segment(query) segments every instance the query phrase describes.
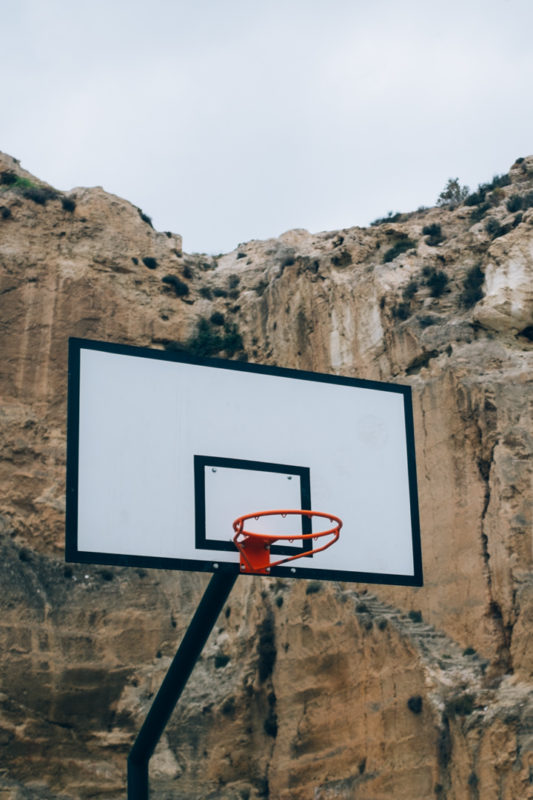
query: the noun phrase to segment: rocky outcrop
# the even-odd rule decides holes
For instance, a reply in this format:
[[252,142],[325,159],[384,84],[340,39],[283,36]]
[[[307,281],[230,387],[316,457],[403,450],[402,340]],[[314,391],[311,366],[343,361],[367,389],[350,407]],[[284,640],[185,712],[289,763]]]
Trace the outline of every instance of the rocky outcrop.
[[67,341],[80,336],[411,384],[413,388],[425,584],[421,589],[240,578],[152,762],[153,796],[179,798],[374,799],[519,800],[533,796],[531,496],[531,360],[533,321],[533,157],[518,160],[506,177],[493,181],[459,205],[388,217],[370,227],[315,234],[296,229],[274,240],[247,243],[221,257],[183,253],[180,236],[155,231],[144,212],[98,188],[59,193],[25,172],[14,158],[0,156],[0,288],[1,564],[0,793],[3,798],[123,798],[127,753],[205,585],[203,575],[65,565],[63,558]]

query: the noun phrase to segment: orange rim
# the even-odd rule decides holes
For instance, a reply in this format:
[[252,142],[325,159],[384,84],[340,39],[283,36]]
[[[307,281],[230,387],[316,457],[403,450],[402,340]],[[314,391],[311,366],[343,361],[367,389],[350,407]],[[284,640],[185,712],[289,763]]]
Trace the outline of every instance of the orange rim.
[[[238,517],[233,523],[235,534],[233,541],[239,551],[241,571],[245,573],[258,574],[268,574],[271,568],[305,556],[309,556],[324,550],[328,548],[338,540],[343,523],[341,519],[335,515],[324,512],[313,511],[304,509],[284,509],[255,512]],[[333,527],[317,532],[306,534],[267,534],[250,531],[245,529],[244,525],[249,520],[267,516],[277,516],[285,517],[288,515],[314,517],[320,517],[328,520],[333,523]],[[280,559],[274,562],[270,562],[270,545],[279,540],[284,541],[319,539],[326,536],[333,537],[325,543],[308,550]]]

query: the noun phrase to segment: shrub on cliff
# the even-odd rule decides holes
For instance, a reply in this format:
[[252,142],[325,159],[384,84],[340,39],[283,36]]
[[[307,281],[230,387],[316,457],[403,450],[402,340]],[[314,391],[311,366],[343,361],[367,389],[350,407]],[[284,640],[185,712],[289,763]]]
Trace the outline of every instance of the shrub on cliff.
[[460,301],[465,308],[470,308],[483,298],[482,286],[484,279],[484,274],[479,265],[475,265],[467,271],[463,285],[463,289],[460,295]]
[[429,288],[431,296],[436,298],[441,296],[445,291],[449,280],[447,276],[443,271],[435,269],[434,267],[425,267],[423,271],[426,286]]
[[424,226],[422,233],[427,236],[426,240],[426,244],[430,246],[435,246],[442,242],[444,238],[441,227],[440,223],[434,223]]
[[437,201],[437,205],[453,209],[463,202],[467,197],[469,193],[469,190],[467,186],[461,186],[458,178],[450,178],[447,183],[444,189],[440,194]]
[[162,278],[162,282],[173,287],[177,297],[185,296],[189,294],[189,288],[187,284],[175,275],[166,275]]
[[242,338],[235,323],[225,323],[222,330],[214,329],[212,323],[203,317],[199,322],[196,333],[189,341],[187,345],[187,350],[195,355],[202,356],[209,356],[214,355],[223,351],[230,357],[243,348]]
[[407,251],[412,249],[416,249],[417,243],[409,238],[404,238],[406,239],[402,239],[386,251],[383,257],[383,263],[386,263],[392,261],[399,255]]

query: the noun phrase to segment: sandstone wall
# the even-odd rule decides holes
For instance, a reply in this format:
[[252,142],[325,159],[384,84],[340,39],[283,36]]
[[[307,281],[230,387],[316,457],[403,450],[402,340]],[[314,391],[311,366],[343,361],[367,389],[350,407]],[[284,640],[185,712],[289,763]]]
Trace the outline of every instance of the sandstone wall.
[[[63,564],[67,337],[79,336],[153,347],[162,347],[408,384],[413,386],[425,586],[419,589],[240,578],[152,762],[153,795],[162,798],[380,799],[515,800],[533,796],[531,497],[531,343],[533,328],[533,207],[510,198],[529,198],[533,189],[533,157],[512,166],[509,184],[487,190],[483,217],[471,219],[483,204],[431,209],[386,220],[372,227],[312,235],[299,229],[267,242],[250,242],[221,257],[183,253],[180,236],[155,231],[140,209],[97,188],[59,194],[24,171],[12,157],[0,156],[0,299],[1,559],[0,794],[3,798],[123,798],[126,755],[207,581],[203,575]],[[441,225],[440,237],[422,232],[428,225]],[[223,325],[209,321],[215,311],[224,316]]]

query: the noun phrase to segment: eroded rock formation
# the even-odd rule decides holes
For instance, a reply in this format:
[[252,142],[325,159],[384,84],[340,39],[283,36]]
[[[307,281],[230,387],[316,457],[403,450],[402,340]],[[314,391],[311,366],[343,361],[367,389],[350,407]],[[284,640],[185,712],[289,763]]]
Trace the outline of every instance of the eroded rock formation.
[[67,341],[70,335],[201,353],[408,384],[413,386],[425,585],[419,589],[240,578],[152,762],[153,797],[297,800],[386,800],[520,800],[533,797],[531,497],[531,358],[533,327],[533,157],[517,160],[507,177],[483,188],[461,205],[392,216],[372,226],[313,235],[300,229],[266,242],[252,241],[221,257],[183,253],[180,236],[154,231],[147,216],[126,201],[94,188],[59,193],[25,172],[14,158],[0,156],[0,284],[1,574],[0,793],[3,799],[124,797],[126,755],[206,583],[205,575],[65,565],[63,558]]

